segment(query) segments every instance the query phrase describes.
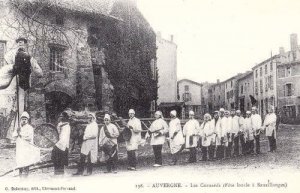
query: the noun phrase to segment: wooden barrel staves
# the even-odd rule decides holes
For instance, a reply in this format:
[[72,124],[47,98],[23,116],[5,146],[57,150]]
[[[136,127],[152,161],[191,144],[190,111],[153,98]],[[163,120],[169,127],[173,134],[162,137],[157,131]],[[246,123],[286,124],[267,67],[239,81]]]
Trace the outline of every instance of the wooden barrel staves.
[[55,144],[59,139],[59,135],[56,129],[56,127],[51,124],[45,123],[47,124],[42,124],[36,127],[36,128],[34,131],[34,145],[41,148],[50,148],[54,146]]

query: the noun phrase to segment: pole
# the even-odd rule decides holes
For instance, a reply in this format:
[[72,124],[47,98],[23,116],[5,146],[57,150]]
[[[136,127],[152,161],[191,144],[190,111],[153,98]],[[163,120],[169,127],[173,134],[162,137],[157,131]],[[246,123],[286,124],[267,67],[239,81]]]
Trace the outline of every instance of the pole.
[[[17,119],[15,120],[15,124],[17,120],[17,123],[19,123],[19,116],[20,116],[19,113],[20,115],[19,108],[19,78],[17,74],[16,77],[16,93],[17,107],[17,113],[16,117]],[[19,124],[17,125],[17,129],[18,135],[20,131],[19,128]]]

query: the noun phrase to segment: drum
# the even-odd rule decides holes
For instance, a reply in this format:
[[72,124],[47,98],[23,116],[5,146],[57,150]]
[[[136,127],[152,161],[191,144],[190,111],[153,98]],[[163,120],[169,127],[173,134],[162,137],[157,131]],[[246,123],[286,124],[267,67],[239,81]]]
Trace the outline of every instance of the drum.
[[38,126],[37,126],[34,131],[34,145],[41,148],[50,148],[54,146],[58,141],[59,139],[59,135],[57,131],[56,127],[51,124],[42,124]]
[[123,138],[125,141],[129,141],[131,138],[132,134],[131,130],[127,127],[126,126],[122,133]]

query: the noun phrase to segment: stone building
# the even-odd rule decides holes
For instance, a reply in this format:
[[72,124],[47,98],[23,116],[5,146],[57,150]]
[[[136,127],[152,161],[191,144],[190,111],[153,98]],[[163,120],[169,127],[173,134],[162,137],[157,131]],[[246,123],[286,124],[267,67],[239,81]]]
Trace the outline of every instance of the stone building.
[[[138,10],[134,0],[101,0],[97,1],[81,0],[76,1],[68,0],[57,1],[51,0],[40,1],[36,0],[7,0],[1,10],[1,29],[5,29],[0,32],[1,42],[5,42],[5,47],[6,54],[16,48],[15,39],[20,35],[29,38],[29,51],[37,60],[44,72],[44,77],[40,79],[33,77],[32,86],[29,91],[27,111],[31,114],[33,125],[47,122],[56,123],[58,114],[67,108],[78,110],[101,110],[109,112],[115,112],[121,116],[127,116],[128,108],[134,108],[140,116],[150,116],[151,103],[157,99],[157,73],[155,64],[156,52],[156,35],[149,24]],[[13,83],[8,90],[13,90]]]
[[299,117],[300,113],[300,51],[297,40],[297,34],[291,34],[290,39],[291,46],[291,50],[285,53],[283,48],[280,48],[280,53],[279,55],[281,63],[277,64],[278,74],[277,79],[278,101],[278,108],[281,112],[284,117],[294,118]]
[[209,92],[209,96],[210,96],[208,100],[211,107],[211,112],[217,110],[219,110],[221,108],[225,108],[225,84],[224,82],[220,82],[219,78],[215,84],[211,85]]
[[192,110],[195,112],[195,117],[199,118],[202,116],[201,112],[201,100],[202,96],[201,92],[202,84],[199,83],[188,79],[183,79],[178,81],[178,90],[180,99],[179,100],[180,102],[184,102],[184,108],[182,111],[182,117],[184,118],[188,118],[188,113],[191,109]]
[[[237,79],[238,91],[238,96],[237,101],[238,105],[237,108],[242,111],[241,112],[245,114],[245,113],[247,110],[251,110],[253,101],[253,73],[252,71],[248,71],[243,74]],[[251,99],[252,97],[252,101]]]
[[211,113],[213,111],[212,108],[212,103],[210,98],[212,93],[211,92],[211,87],[213,84],[214,83],[204,82],[200,83],[202,84],[201,90],[202,88],[201,95],[202,93],[201,100],[201,108],[202,114],[209,113]]
[[254,93],[254,97],[257,102],[256,105],[258,108],[259,112],[262,116],[266,115],[266,111],[270,105],[277,107],[277,93],[276,82],[277,72],[276,67],[279,62],[280,64],[280,59],[279,55],[275,55],[262,62],[258,64],[252,68],[253,73]]

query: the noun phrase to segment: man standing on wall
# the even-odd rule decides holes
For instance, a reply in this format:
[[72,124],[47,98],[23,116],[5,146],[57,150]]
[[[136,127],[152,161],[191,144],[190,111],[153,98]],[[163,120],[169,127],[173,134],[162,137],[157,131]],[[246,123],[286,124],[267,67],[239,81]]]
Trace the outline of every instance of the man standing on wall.
[[31,84],[31,75],[32,71],[37,77],[42,77],[43,73],[41,68],[38,64],[36,60],[30,55],[28,53],[28,41],[27,39],[23,37],[19,37],[16,41],[18,48],[14,51],[9,53],[5,56],[5,60],[7,64],[8,65],[12,65],[12,75],[15,76],[16,87],[17,103],[17,115],[12,123],[12,126],[10,126],[10,131],[15,130],[18,125],[19,125],[18,120],[18,115],[19,115],[25,110],[27,110],[27,103],[26,105],[28,94],[26,91],[30,88]]

